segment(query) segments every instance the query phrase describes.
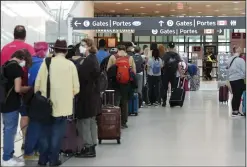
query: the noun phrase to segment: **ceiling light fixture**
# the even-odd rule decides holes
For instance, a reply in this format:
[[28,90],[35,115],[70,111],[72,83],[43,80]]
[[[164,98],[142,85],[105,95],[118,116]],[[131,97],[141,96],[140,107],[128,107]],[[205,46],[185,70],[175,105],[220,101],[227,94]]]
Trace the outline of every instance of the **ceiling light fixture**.
[[143,7],[139,7],[143,9],[144,8],[146,7],[141,6]]
[[155,11],[155,13],[160,13],[160,11]]
[[156,4],[156,6],[161,6],[163,4]]
[[125,11],[129,11],[131,9],[124,9]]
[[176,15],[170,15],[172,17]]
[[214,10],[215,12],[219,12],[219,10]]
[[211,7],[211,5],[206,5],[206,7]]
[[197,13],[201,13],[203,12],[199,12]]
[[116,11],[114,10],[109,11],[114,13]]
[[187,14],[182,14],[184,16]]
[[239,10],[239,8],[234,8],[234,10]]
[[238,1],[234,1],[231,3],[236,3],[234,4],[240,3]]
[[169,10],[173,12],[176,10],[172,9],[173,10]]
[[159,16],[162,17],[166,17],[164,16]]
[[227,14],[222,14],[224,16]]
[[119,2],[115,4],[119,5],[121,4],[123,4]]
[[192,7],[188,7],[188,9],[192,9]]

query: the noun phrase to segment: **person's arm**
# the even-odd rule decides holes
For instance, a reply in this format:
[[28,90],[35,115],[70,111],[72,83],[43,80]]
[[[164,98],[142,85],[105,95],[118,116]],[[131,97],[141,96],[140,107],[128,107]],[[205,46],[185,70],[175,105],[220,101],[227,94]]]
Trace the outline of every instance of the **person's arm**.
[[131,64],[130,64],[134,73],[136,74],[136,65],[132,56],[130,57],[129,57]]
[[93,80],[98,78],[99,77],[101,73],[100,70],[100,66],[97,60],[97,58],[95,59],[90,58],[92,59],[90,59],[89,68],[91,68],[90,72],[89,73],[91,78],[93,78]]
[[107,66],[107,70],[114,64],[113,59],[114,59],[112,55],[109,59]]
[[244,75],[246,75],[246,71],[245,67],[246,69],[246,64],[244,60],[242,58],[238,58],[238,62],[237,63],[239,64],[240,68]]
[[79,81],[78,72],[76,67],[73,63],[71,66],[73,67],[71,67],[72,69],[72,80],[73,84],[72,82],[73,88],[73,94],[74,96],[79,93],[80,89],[80,85]]
[[45,60],[41,65],[41,66],[38,73],[35,81],[34,92],[40,91],[41,82],[44,78],[45,80],[44,74],[46,77],[45,73],[46,75],[45,71],[47,70]]

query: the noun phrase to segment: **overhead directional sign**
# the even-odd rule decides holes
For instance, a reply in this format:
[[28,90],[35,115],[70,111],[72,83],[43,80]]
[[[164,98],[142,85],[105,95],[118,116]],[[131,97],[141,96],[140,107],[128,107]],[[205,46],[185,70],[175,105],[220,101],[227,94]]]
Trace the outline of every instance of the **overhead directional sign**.
[[157,17],[97,17],[93,18],[73,18],[71,24],[74,30],[80,30],[85,29],[89,30],[102,29],[124,29],[145,30],[160,29],[164,29],[168,28],[174,30],[179,29],[190,30],[213,29],[245,29],[246,17],[163,17],[165,18]]
[[221,29],[217,30],[213,29],[208,29],[196,30],[178,29],[175,30],[171,29],[154,29],[150,30],[137,30],[135,31],[135,35],[140,36],[154,36],[171,35],[215,35],[213,34],[220,35],[224,35],[224,31]]

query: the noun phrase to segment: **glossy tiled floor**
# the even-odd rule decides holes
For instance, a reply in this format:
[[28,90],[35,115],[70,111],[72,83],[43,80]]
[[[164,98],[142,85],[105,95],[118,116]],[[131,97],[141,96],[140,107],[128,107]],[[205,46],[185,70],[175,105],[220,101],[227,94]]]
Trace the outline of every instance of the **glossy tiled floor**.
[[[118,145],[113,141],[105,142],[97,147],[97,157],[93,159],[65,158],[62,166],[145,166],[171,166],[175,165],[182,166],[245,166],[245,118],[232,118],[229,116],[230,110],[228,104],[218,104],[218,98],[217,91],[199,91],[188,93],[186,99],[185,103],[183,108],[174,108],[150,107],[141,109],[139,116],[135,116],[129,117],[129,128],[124,130],[122,136],[122,144]],[[28,162],[29,165],[33,165],[37,162]],[[19,141],[17,145],[22,144]]]

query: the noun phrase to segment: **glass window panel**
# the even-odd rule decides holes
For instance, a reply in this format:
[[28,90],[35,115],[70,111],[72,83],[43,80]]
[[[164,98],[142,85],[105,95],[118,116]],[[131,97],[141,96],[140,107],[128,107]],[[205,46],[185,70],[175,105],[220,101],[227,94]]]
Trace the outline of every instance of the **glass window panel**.
[[229,42],[230,40],[230,30],[228,29],[224,29],[224,35],[219,35],[218,38],[218,42]]
[[244,29],[234,29],[234,32],[242,32],[243,33],[247,31]]
[[173,36],[173,41],[176,42],[184,42],[184,36]]
[[225,52],[223,53],[227,52],[230,52],[230,43],[219,43],[218,50],[218,52]]
[[156,36],[156,42],[163,42],[163,37],[165,36]]
[[186,42],[185,40],[186,43],[188,40],[189,37],[189,42],[200,42],[200,36],[185,36],[186,38],[185,37]]
[[151,42],[155,42],[155,36],[151,36]]
[[139,40],[139,36],[135,36],[135,42],[138,42]]
[[139,36],[139,41],[142,42],[150,42],[150,36]]
[[206,42],[212,42],[213,40],[213,36],[211,35],[206,35]]

